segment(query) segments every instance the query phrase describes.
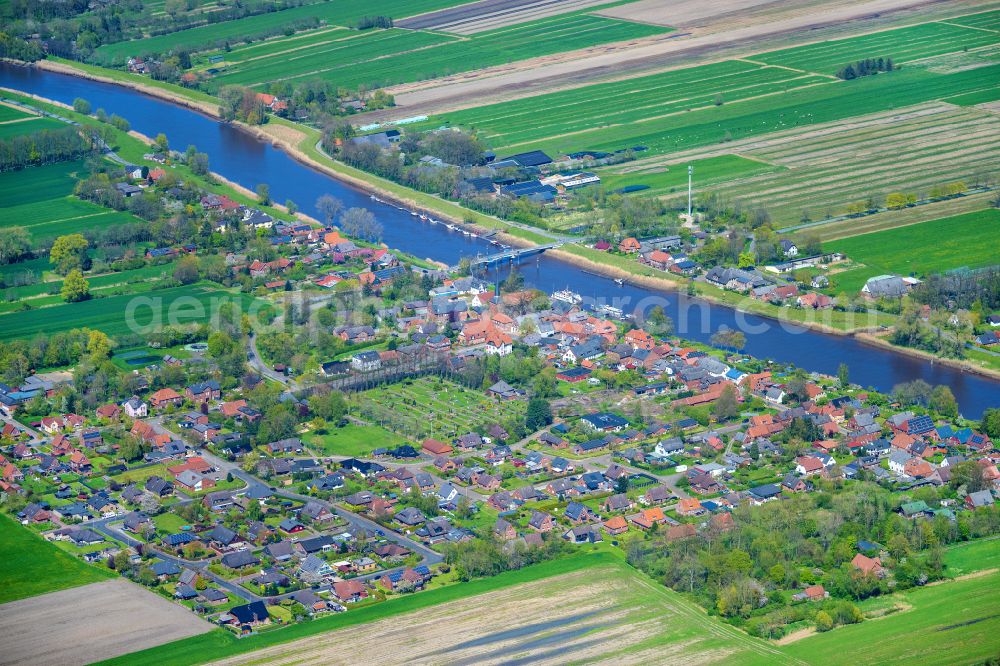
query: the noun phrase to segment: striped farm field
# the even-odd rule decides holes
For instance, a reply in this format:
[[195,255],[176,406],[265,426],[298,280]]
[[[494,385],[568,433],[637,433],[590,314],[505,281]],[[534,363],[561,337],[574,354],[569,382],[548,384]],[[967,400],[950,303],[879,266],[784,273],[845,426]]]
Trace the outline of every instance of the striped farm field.
[[[945,72],[910,66],[891,73],[842,82],[832,74],[854,47],[830,46],[839,42],[823,42],[793,49],[761,54],[744,60],[733,60],[567,90],[442,114],[432,118],[421,127],[427,129],[446,123],[475,129],[500,154],[540,148],[551,154],[588,150],[612,151],[639,145],[649,148],[647,155],[662,155],[841,120],[859,115],[880,112],[944,98],[990,90],[1000,85],[1000,66],[987,61],[976,68],[958,68]],[[890,30],[855,39],[876,39],[903,45],[916,41],[922,45],[890,53],[857,53],[857,57],[890,56],[902,62],[909,58],[938,56],[951,51],[1000,43],[1000,33],[930,22],[913,27]],[[803,71],[807,64],[821,73]]]
[[833,74],[841,67],[865,58],[890,57],[897,65],[933,56],[996,44],[1000,35],[949,23],[933,22],[913,26],[775,51],[753,57],[757,61],[821,73]]
[[830,273],[830,290],[835,293],[843,292],[856,293],[868,278],[883,274],[915,275],[922,276],[958,268],[975,268],[1000,263],[996,241],[1000,234],[1000,208],[979,211],[825,243],[824,251],[843,252],[850,260],[864,265],[839,273]]
[[[933,102],[906,109],[861,117],[850,122],[765,136],[760,139],[736,142],[731,148],[738,152],[784,168],[729,184],[725,190],[726,196],[767,207],[778,228],[799,223],[804,210],[814,219],[845,214],[850,204],[873,195],[881,198],[893,192],[911,193],[923,200],[934,186],[956,181],[971,183],[978,173],[1000,175],[1000,164],[995,157],[1000,151],[1000,117],[983,111]],[[693,151],[685,155],[695,159],[715,155],[722,147],[703,152]]]
[[465,38],[429,32],[394,29],[344,35],[336,33],[316,40],[306,34],[296,50],[294,39],[284,39],[274,48],[270,40],[255,47],[248,47],[249,57],[238,49],[224,55],[227,61],[243,59],[212,79],[213,87],[227,84],[260,85],[274,81],[296,81],[317,78],[330,80],[339,86],[354,87],[359,85],[384,86],[429,79],[530,58],[665,33],[671,29],[582,14],[547,18],[484,32]]
[[350,86],[374,80],[371,71],[381,59],[393,60],[399,54],[411,52],[414,58],[423,53],[427,47],[455,41],[455,38],[439,34],[392,29],[360,33],[343,30],[324,32],[320,40],[309,39],[302,43],[286,39],[274,53],[268,54],[275,47],[268,41],[247,48],[246,53],[238,50],[226,55],[227,62],[235,58],[246,58],[239,62],[228,66],[223,73],[212,78],[213,87],[234,84],[254,86],[274,81],[321,77],[336,81],[338,85]]
[[182,49],[201,51],[227,40],[239,41],[250,35],[276,27],[289,26],[299,21],[315,18],[330,25],[349,26],[362,17],[375,13],[395,17],[401,17],[458,4],[455,0],[380,0],[377,7],[354,2],[344,2],[340,0],[327,0],[321,2],[243,18],[235,20],[209,24],[163,35],[136,40],[103,45],[96,50],[96,55],[105,62],[124,62],[129,56],[168,52]]
[[137,295],[125,295],[102,298],[34,310],[27,314],[22,312],[0,315],[0,340],[32,337],[41,332],[51,333],[85,327],[104,331],[110,335],[131,331],[129,316],[138,327],[135,332],[149,332],[159,326],[183,324],[208,321],[222,303],[235,303],[245,312],[260,302],[248,295],[228,292],[207,283],[166,289]]

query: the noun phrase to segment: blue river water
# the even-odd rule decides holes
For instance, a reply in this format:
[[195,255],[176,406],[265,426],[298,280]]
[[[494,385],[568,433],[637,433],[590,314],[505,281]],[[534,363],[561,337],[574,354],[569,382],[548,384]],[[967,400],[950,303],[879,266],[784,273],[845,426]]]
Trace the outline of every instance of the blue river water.
[[[462,257],[497,251],[488,241],[436,224],[428,223],[393,205],[371,200],[368,193],[297,162],[279,149],[235,127],[186,108],[123,87],[0,62],[0,85],[70,104],[77,96],[88,100],[94,109],[101,108],[127,118],[134,129],[148,136],[165,133],[174,149],[184,150],[191,143],[209,155],[211,170],[252,190],[259,183],[268,183],[274,201],[294,200],[305,213],[319,217],[314,204],[318,197],[328,193],[343,201],[346,207],[360,206],[370,209],[384,228],[383,242],[413,255],[454,264]],[[864,343],[852,337],[827,334],[686,297],[680,294],[616,282],[547,255],[525,258],[519,268],[528,285],[550,292],[567,288],[600,304],[609,304],[629,313],[661,304],[674,321],[677,335],[707,343],[712,334],[724,326],[744,331],[747,339],[745,351],[754,356],[793,364],[811,371],[835,374],[840,363],[849,364],[851,381],[888,392],[897,383],[921,378],[930,383],[950,386],[964,415],[977,419],[987,407],[1000,406],[1000,382],[984,377]]]

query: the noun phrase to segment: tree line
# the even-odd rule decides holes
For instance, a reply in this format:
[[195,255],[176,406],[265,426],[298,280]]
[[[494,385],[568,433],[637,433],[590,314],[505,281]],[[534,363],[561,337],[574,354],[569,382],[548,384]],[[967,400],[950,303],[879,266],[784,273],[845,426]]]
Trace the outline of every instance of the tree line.
[[12,171],[29,167],[78,159],[94,152],[95,148],[93,141],[81,135],[79,131],[71,126],[52,130],[43,130],[25,135],[18,135],[0,140],[0,172]]
[[894,70],[893,59],[880,57],[878,58],[867,58],[845,66],[837,71],[836,76],[843,80],[852,80],[858,78],[875,75],[881,72],[890,72]]

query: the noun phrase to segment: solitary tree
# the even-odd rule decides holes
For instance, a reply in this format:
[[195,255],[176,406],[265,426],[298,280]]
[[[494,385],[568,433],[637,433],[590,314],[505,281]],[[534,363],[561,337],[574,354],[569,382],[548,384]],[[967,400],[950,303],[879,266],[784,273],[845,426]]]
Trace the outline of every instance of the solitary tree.
[[67,302],[76,302],[88,299],[90,295],[89,290],[89,283],[83,276],[79,269],[72,269],[65,279],[61,291],[61,297]]
[[77,233],[58,237],[55,241],[50,251],[50,263],[54,265],[56,272],[65,275],[76,269],[82,269],[89,243],[82,235]]
[[256,186],[256,192],[258,200],[261,205],[269,205],[271,202],[269,185],[262,183]]
[[324,194],[318,198],[315,205],[317,210],[322,216],[325,222],[328,227],[344,208],[343,203],[338,199],[329,194]]

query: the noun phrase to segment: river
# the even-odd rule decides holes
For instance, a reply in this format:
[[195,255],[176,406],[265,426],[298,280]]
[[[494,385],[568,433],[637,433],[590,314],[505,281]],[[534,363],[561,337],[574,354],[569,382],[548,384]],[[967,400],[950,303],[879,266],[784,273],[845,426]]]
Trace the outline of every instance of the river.
[[[489,242],[454,231],[441,224],[431,224],[388,204],[372,201],[366,192],[297,162],[280,150],[235,127],[189,109],[123,87],[52,72],[0,63],[0,85],[70,104],[77,96],[88,100],[94,109],[101,108],[129,119],[132,128],[150,137],[164,132],[173,148],[183,150],[191,143],[209,155],[211,170],[252,190],[259,183],[268,183],[274,201],[294,200],[304,212],[320,218],[313,204],[320,195],[328,193],[342,200],[347,207],[358,206],[370,209],[384,228],[383,242],[416,256],[455,264],[463,256],[497,251]],[[547,255],[525,259],[520,269],[528,284],[548,292],[568,288],[590,299],[606,302],[629,312],[661,304],[674,321],[678,335],[705,343],[721,326],[745,331],[747,340],[745,351],[753,356],[791,363],[811,371],[835,374],[841,361],[849,364],[851,381],[888,392],[897,383],[918,379],[950,386],[964,415],[977,419],[987,407],[1000,405],[1000,382],[944,365],[866,344],[850,336],[832,335],[741,312],[674,293],[630,285],[619,286],[609,279]]]

